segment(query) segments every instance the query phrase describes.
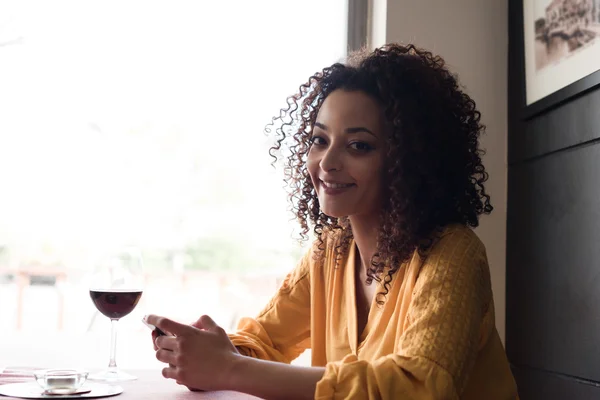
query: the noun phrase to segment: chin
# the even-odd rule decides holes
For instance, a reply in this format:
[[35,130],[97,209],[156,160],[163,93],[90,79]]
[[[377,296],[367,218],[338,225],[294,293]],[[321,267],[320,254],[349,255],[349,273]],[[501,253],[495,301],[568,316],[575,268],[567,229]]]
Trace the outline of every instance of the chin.
[[329,217],[334,218],[342,218],[348,216],[346,215],[341,213],[339,214],[334,213],[330,213],[322,212]]
[[321,210],[324,214],[332,218],[338,218],[347,217],[349,214],[343,210],[338,209],[334,208],[323,208],[322,206]]

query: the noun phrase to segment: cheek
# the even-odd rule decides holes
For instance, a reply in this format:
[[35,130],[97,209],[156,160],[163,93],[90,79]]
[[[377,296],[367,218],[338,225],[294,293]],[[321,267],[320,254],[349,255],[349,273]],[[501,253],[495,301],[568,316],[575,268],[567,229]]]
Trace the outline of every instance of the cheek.
[[315,182],[316,177],[317,179],[319,168],[319,164],[318,160],[316,160],[314,156],[312,158],[309,152],[306,164],[307,169],[311,178],[313,182],[314,185]]
[[361,169],[357,171],[358,176],[356,177],[363,182],[363,187],[368,187],[368,191],[374,196],[376,197],[381,194],[384,183],[384,174],[380,163],[378,160],[374,160],[370,163],[365,165]]
[[380,181],[382,173],[381,168],[380,161],[374,157],[362,159],[359,163],[355,163],[352,169],[357,178],[367,182],[374,183]]

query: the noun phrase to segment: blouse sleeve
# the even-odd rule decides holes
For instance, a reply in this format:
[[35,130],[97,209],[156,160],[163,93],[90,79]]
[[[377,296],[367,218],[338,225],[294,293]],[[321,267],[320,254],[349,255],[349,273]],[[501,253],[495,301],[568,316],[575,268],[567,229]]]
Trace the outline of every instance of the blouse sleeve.
[[309,251],[301,260],[294,270],[287,275],[280,288],[256,318],[242,318],[235,333],[229,334],[229,338],[242,354],[261,359],[289,363],[296,358],[306,349],[310,346],[310,283],[309,274],[312,251]]
[[408,312],[406,328],[396,344],[396,352],[371,362],[360,360],[354,355],[348,355],[342,361],[328,364],[323,379],[318,382],[315,399],[459,399],[465,387],[479,348],[481,329],[485,312],[491,300],[491,287],[484,246],[474,234],[455,232],[441,238],[431,249],[421,268]]

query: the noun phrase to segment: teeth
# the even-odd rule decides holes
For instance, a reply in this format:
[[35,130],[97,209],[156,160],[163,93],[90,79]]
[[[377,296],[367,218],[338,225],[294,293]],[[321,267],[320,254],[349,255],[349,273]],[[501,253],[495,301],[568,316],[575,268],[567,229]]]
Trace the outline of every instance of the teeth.
[[325,187],[334,189],[345,188],[352,186],[352,184],[348,184],[330,183],[326,182],[322,181],[322,182]]

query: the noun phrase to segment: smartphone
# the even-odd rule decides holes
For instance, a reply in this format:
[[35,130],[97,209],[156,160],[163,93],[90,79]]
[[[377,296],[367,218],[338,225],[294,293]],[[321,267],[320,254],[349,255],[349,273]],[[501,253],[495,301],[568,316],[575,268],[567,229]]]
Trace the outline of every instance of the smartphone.
[[160,329],[151,324],[146,321],[146,317],[142,318],[142,321],[147,327],[156,332],[157,336],[166,336],[166,334]]

